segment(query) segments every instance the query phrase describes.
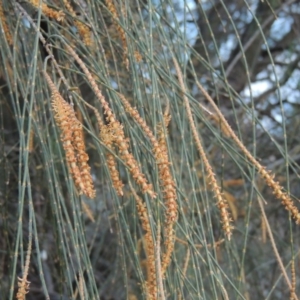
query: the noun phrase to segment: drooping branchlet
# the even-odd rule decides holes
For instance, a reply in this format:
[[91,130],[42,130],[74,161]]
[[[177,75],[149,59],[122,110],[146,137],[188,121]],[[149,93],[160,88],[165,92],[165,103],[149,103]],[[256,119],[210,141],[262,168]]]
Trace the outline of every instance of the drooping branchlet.
[[273,190],[273,193],[277,199],[281,200],[285,208],[289,211],[296,222],[296,224],[300,224],[300,213],[297,207],[295,206],[293,201],[289,195],[285,192],[284,192],[282,187],[279,183],[274,180],[275,175],[265,169],[257,160],[248,150],[239,139],[230,126],[226,120],[224,116],[218,107],[210,96],[200,83],[196,81],[198,87],[204,95],[211,105],[217,114],[220,121],[223,127],[226,131],[226,135],[232,138],[237,145],[246,156],[251,163],[255,166],[261,176],[265,181],[269,187]]
[[183,76],[177,61],[173,56],[173,60],[180,86],[182,90],[183,98],[185,106],[187,113],[188,119],[192,132],[193,137],[195,141],[197,149],[202,159],[207,173],[207,177],[209,178],[209,182],[212,187],[212,191],[213,191],[217,200],[217,205],[220,211],[222,227],[229,241],[230,240],[232,233],[233,226],[231,224],[232,220],[228,211],[228,206],[227,202],[225,198],[222,194],[214,173],[210,164],[208,160],[200,139],[196,128],[188,98],[185,94],[186,90],[185,85],[183,80]]

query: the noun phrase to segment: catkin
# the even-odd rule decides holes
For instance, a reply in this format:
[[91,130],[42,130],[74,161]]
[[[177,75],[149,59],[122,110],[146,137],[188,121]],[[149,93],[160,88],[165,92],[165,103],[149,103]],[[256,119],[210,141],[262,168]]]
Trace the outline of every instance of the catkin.
[[26,296],[26,295],[29,291],[29,288],[30,282],[23,278],[18,278],[18,291],[16,296],[17,300],[25,300]]
[[60,22],[61,21],[64,19],[65,15],[62,11],[57,11],[53,9],[48,7],[46,4],[41,2],[41,4],[40,5],[40,0],[29,0],[29,1],[33,6],[37,8],[41,8],[43,14],[48,17],[51,18],[55,19],[55,20]]
[[291,213],[292,217],[296,220],[296,224],[300,224],[300,213],[298,209],[294,204],[292,200],[289,195],[285,192],[283,191],[283,187],[277,182],[274,179],[275,175],[268,171],[257,162],[256,160],[244,146],[244,151],[245,155],[248,152],[249,157],[248,157],[251,162],[255,165],[258,170],[259,173],[266,182],[269,187],[273,190],[273,193],[277,199],[281,200],[286,209]]
[[113,4],[113,0],[105,0],[106,5],[108,9],[112,15],[116,29],[122,42],[122,46],[124,47],[124,51],[127,51],[126,36],[124,31],[122,27],[118,24],[117,20],[119,19],[119,16],[114,3]]
[[291,283],[290,296],[290,300],[296,300],[296,276],[295,263],[295,259],[293,256],[291,263]]
[[123,196],[123,190],[122,190],[124,185],[120,179],[120,177],[119,173],[117,169],[117,165],[114,156],[110,153],[106,154],[107,162],[110,173],[114,188],[115,188],[116,192],[119,196]]
[[73,110],[72,109],[71,120],[72,124],[74,124],[73,129],[73,144],[76,152],[78,165],[80,170],[80,174],[83,182],[84,182],[85,188],[84,190],[86,195],[90,198],[94,198],[95,196],[95,191],[92,178],[91,176],[90,167],[87,162],[88,162],[89,158],[87,153],[86,152],[84,140],[82,127],[81,123],[77,120]]
[[[115,189],[117,194],[121,196],[123,196],[123,191],[122,189],[124,185],[120,179],[119,173],[117,169],[117,166],[115,158],[113,154],[109,153],[106,154],[107,163],[110,174],[112,180],[113,186]],[[100,137],[101,139],[107,147],[111,150],[113,150],[113,138],[109,130],[109,126],[103,124],[103,122],[98,120],[99,125],[100,129]]]
[[84,194],[90,198],[94,198],[96,194],[90,172],[90,168],[87,162],[89,158],[85,150],[85,146],[83,137],[82,126],[76,117],[73,107],[62,98],[48,74],[44,71],[44,75],[51,90],[51,94],[52,106],[55,113],[54,117],[61,131],[61,138],[66,155],[66,159],[69,167],[70,172],[74,180],[76,187],[78,188],[79,194]]
[[132,192],[135,199],[138,213],[142,226],[145,232],[144,239],[146,246],[147,268],[147,283],[146,281],[147,299],[152,300],[157,299],[157,281],[156,277],[155,258],[155,250],[154,241],[152,236],[150,222],[147,210],[146,204],[142,200],[136,193],[134,189],[130,186]]
[[[159,137],[157,150],[155,147],[154,152],[156,156],[157,161],[159,170],[159,176],[163,190],[164,196],[164,200],[166,207],[165,237],[165,247],[166,249],[163,255],[161,271],[163,276],[165,276],[166,270],[169,265],[171,261],[171,257],[174,249],[175,240],[175,236],[174,225],[177,220],[178,216],[178,208],[176,190],[176,185],[173,179],[169,165],[170,165],[168,158],[168,150],[166,141],[166,137],[162,123],[159,127],[158,133]],[[167,111],[164,115],[164,124],[166,129],[170,121],[171,117]]]
[[32,249],[32,235],[30,232],[29,237],[29,239],[27,251],[25,264],[22,278],[19,278],[18,276],[18,290],[16,296],[17,300],[25,300],[26,296],[26,295],[29,291],[29,287],[30,283],[27,279],[29,270],[30,260],[31,253]]
[[52,106],[55,113],[55,119],[61,131],[61,139],[63,143],[63,147],[65,151],[66,157],[67,162],[72,176],[74,180],[75,184],[79,191],[79,194],[82,194],[85,188],[81,176],[79,168],[77,163],[76,154],[74,147],[72,143],[72,129],[70,121],[70,108],[68,103],[62,98],[58,92],[57,93],[52,91],[52,97],[51,95],[52,102]]

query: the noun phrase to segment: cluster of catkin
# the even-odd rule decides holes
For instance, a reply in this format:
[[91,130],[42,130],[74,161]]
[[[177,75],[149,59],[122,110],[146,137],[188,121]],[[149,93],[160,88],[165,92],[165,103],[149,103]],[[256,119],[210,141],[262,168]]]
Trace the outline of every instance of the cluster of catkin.
[[221,122],[222,126],[226,131],[226,135],[232,138],[237,145],[242,151],[246,156],[251,163],[255,166],[261,176],[265,181],[269,187],[273,190],[273,193],[277,199],[281,200],[286,209],[289,211],[296,222],[296,224],[300,224],[300,213],[298,209],[294,204],[291,198],[287,193],[283,191],[283,187],[276,181],[274,179],[275,175],[271,172],[266,170],[257,160],[246,148],[242,142],[241,142],[228,123],[220,110],[213,100],[201,84],[197,80],[196,83],[199,89],[204,95],[211,105],[217,114],[219,119]]
[[[47,5],[41,1],[41,5],[39,0],[29,0],[30,3],[36,8],[41,8],[42,13],[46,16],[60,22],[64,20],[65,16],[65,14],[62,10],[58,11],[55,10],[51,8]],[[91,32],[90,28],[82,22],[76,19],[74,21],[75,25],[81,38],[82,38],[84,43],[88,46],[92,46]],[[77,18],[76,13],[71,5],[69,0],[63,0],[65,6],[67,10],[73,18],[76,18]]]
[[[74,23],[77,28],[79,35],[82,39],[85,44],[85,45],[90,46],[92,45],[91,32],[90,28],[86,25],[80,21],[76,19],[74,19]],[[63,2],[68,12],[70,13],[73,18],[77,18],[76,13],[71,5],[69,0],[63,0]]]
[[[75,60],[79,65],[85,74],[96,96],[100,102],[102,106],[107,123],[107,132],[110,136],[112,142],[116,147],[120,155],[135,181],[141,188],[143,193],[147,193],[153,198],[157,197],[155,193],[151,184],[148,184],[144,174],[140,170],[138,163],[133,156],[129,151],[129,142],[125,135],[123,127],[120,122],[116,119],[115,115],[109,106],[108,102],[106,101],[99,88],[93,76],[88,69],[82,60],[77,54],[70,46],[66,44],[65,46],[70,54]],[[101,126],[101,124],[98,125]]]
[[80,194],[84,194],[90,198],[95,198],[96,193],[94,187],[90,171],[90,168],[87,162],[89,158],[86,152],[83,134],[82,125],[76,117],[73,107],[63,99],[48,74],[44,71],[44,75],[51,91],[52,106],[55,113],[55,119],[57,124],[61,131],[61,138],[66,155],[66,159],[69,167],[70,172],[74,180],[76,186]]
[[123,51],[123,56],[126,67],[128,70],[129,64],[129,62],[127,57],[128,53],[128,49],[127,45],[126,36],[124,29],[120,26],[118,22],[119,16],[116,8],[113,2],[113,0],[105,0],[106,5],[108,9],[112,15],[114,23],[115,28],[116,26],[116,30],[118,33],[119,37],[121,40]]
[[[177,220],[178,210],[176,190],[176,186],[171,173],[165,134],[163,125],[159,126],[159,137],[158,141],[146,123],[141,117],[136,109],[132,107],[125,97],[119,93],[119,96],[123,104],[125,109],[140,126],[152,144],[154,157],[158,166],[160,185],[162,189],[164,202],[166,209],[165,234],[165,251],[162,258],[162,263],[161,272],[163,277],[171,260],[171,256],[174,248],[174,242],[175,236],[174,229],[174,225]],[[167,111],[164,115],[164,121],[165,129],[168,125],[171,117]]]
[[42,13],[46,16],[60,22],[61,21],[64,19],[65,15],[63,12],[64,11],[57,11],[49,7],[46,4],[39,0],[29,0],[30,4],[36,8],[41,8]]

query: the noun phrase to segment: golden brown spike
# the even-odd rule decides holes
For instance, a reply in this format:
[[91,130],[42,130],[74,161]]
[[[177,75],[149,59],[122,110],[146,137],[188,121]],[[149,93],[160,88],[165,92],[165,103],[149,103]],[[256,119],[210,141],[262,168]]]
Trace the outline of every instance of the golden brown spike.
[[26,295],[29,291],[29,288],[30,282],[23,278],[19,278],[18,276],[18,291],[16,296],[17,300],[24,300],[26,299]]
[[89,161],[89,157],[86,152],[83,133],[82,126],[80,122],[76,119],[75,115],[74,110],[72,110],[71,119],[71,124],[75,124],[73,126],[73,138],[72,142],[74,146],[76,152],[78,165],[79,167],[82,180],[84,182],[85,188],[84,193],[90,198],[95,198],[95,191],[89,165],[87,163],[88,159]]
[[[117,169],[117,166],[116,161],[114,155],[108,152],[106,155],[108,168],[109,170],[113,185],[118,195],[123,196],[123,191],[122,189],[124,185],[120,179],[119,173]],[[104,125],[102,121],[98,121],[100,129],[100,137],[106,146],[111,150],[113,150],[113,138],[110,132],[109,127],[110,126]]]
[[137,209],[142,226],[145,232],[144,238],[146,247],[145,249],[147,260],[147,280],[146,284],[147,294],[147,299],[152,300],[157,299],[157,282],[156,278],[155,255],[155,248],[154,241],[152,235],[150,222],[147,210],[146,204],[142,200],[136,193],[130,184],[131,190],[135,199]]
[[295,259],[293,256],[291,263],[291,285],[290,296],[290,300],[296,300],[296,276],[295,263]]
[[109,152],[106,156],[107,158],[107,162],[111,177],[113,185],[116,191],[116,192],[119,196],[123,196],[123,191],[122,189],[124,185],[120,179],[120,177],[119,173],[117,169],[117,165],[115,159],[115,157],[110,153]]
[[44,75],[51,90],[52,107],[55,113],[55,119],[61,131],[61,137],[66,155],[66,159],[72,176],[80,194],[84,193],[90,198],[94,198],[96,194],[90,172],[90,168],[87,162],[89,158],[85,150],[85,146],[83,137],[82,126],[76,117],[73,107],[62,98],[48,74],[44,71]]
[[79,35],[81,36],[83,41],[85,45],[90,46],[94,45],[93,44],[91,36],[91,31],[89,27],[83,23],[77,20],[75,20],[74,23],[78,30]]
[[72,143],[73,139],[72,133],[74,132],[72,128],[74,124],[71,124],[70,111],[71,108],[67,102],[62,98],[58,92],[52,92],[52,106],[55,113],[55,119],[61,131],[61,138],[66,155],[66,159],[68,163],[68,165],[76,186],[78,189],[80,194],[84,193],[85,187],[81,177],[81,174],[77,162],[76,153],[74,147]]
[[29,291],[29,287],[30,283],[27,279],[29,270],[30,260],[31,253],[32,247],[32,236],[33,235],[29,234],[29,239],[27,251],[25,264],[22,278],[19,278],[18,276],[18,291],[16,296],[17,300],[25,300],[26,296],[26,295]]
[[[281,200],[286,209],[291,213],[292,217],[296,220],[296,224],[300,224],[300,214],[298,209],[294,204],[292,200],[288,194],[283,191],[283,187],[277,182],[274,179],[274,175],[259,164],[259,162],[249,153],[252,156],[247,158],[255,165],[258,170],[259,173],[266,182],[269,187],[273,190],[273,193],[277,199]],[[244,151],[248,151],[244,146]]]
[[[165,240],[165,247],[166,249],[162,259],[162,276],[165,276],[166,271],[171,261],[171,257],[174,249],[175,238],[175,234],[174,225],[177,220],[178,216],[178,209],[176,189],[176,185],[173,179],[169,165],[170,165],[168,157],[168,151],[165,132],[163,128],[163,124],[160,124],[158,130],[158,137],[159,135],[158,145],[155,145],[153,150],[158,164],[159,176],[163,190],[164,195],[163,196],[166,208]],[[164,115],[164,123],[166,129],[170,121],[171,117],[167,111]]]
[[134,53],[134,56],[136,60],[138,63],[142,61],[142,57],[140,53],[139,51],[138,53],[137,49]]

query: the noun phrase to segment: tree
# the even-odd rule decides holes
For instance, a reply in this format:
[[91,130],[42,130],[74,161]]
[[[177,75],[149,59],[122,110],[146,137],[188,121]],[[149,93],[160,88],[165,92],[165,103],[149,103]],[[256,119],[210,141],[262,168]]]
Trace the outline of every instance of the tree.
[[297,298],[298,278],[295,266],[298,254],[299,192],[299,151],[297,131],[298,95],[298,25],[299,4],[295,1],[168,1],[81,1],[57,0],[20,2],[2,0],[0,9],[1,29],[1,87],[0,118],[1,122],[0,239],[1,276],[0,293],[6,299],[141,299],[268,299]]

